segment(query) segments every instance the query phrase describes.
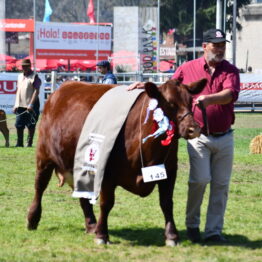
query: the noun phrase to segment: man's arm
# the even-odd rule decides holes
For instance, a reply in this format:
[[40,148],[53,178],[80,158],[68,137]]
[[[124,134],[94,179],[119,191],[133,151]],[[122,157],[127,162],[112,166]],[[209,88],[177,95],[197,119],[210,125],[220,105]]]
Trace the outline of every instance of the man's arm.
[[201,102],[203,105],[205,109],[207,106],[216,104],[221,105],[230,104],[228,103],[232,102],[233,97],[232,90],[228,89],[226,89],[214,94],[204,95],[200,95],[196,100],[196,105],[199,105]]
[[112,78],[108,78],[102,83],[105,84],[114,84],[114,80]]
[[33,106],[35,102],[39,95],[40,85],[41,87],[41,82],[40,78],[36,75],[35,79],[33,83],[34,91],[30,101],[30,103],[27,108],[28,111],[29,109],[29,111],[33,109]]

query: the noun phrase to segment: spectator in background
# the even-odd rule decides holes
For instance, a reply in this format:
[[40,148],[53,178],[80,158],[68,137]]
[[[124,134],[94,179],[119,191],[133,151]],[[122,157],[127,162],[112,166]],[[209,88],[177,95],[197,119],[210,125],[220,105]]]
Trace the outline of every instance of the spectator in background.
[[94,81],[93,80],[92,76],[89,74],[91,74],[91,70],[89,67],[86,71],[87,75],[85,81],[90,82]]
[[166,73],[174,73],[175,72],[173,64],[172,66],[170,66],[169,70],[166,71]]
[[31,69],[31,63],[30,59],[22,59],[22,73],[18,75],[17,87],[17,91],[16,95],[15,104],[13,108],[13,112],[17,115],[16,118],[15,126],[17,130],[17,142],[16,147],[24,147],[23,140],[24,131],[25,125],[28,129],[27,147],[32,147],[36,124],[38,120],[40,104],[39,99],[39,92],[41,84],[41,81],[37,74],[34,73]]
[[100,73],[104,75],[103,79],[100,80],[99,83],[108,84],[117,84],[117,81],[115,76],[112,72],[110,68],[110,64],[109,61],[101,61],[97,63],[98,71]]

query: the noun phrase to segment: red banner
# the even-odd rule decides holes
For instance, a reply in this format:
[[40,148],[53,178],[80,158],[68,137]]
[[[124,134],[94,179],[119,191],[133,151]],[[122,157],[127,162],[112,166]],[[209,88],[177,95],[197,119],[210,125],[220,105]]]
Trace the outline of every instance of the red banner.
[[240,89],[243,90],[262,90],[262,82],[247,82],[245,83],[241,83],[240,85]]
[[[37,58],[42,59],[40,58],[55,59],[77,59],[92,60],[96,60],[96,50],[66,50],[46,49],[38,49],[37,48],[36,53]],[[98,60],[107,60],[109,55],[111,55],[111,51],[109,50],[100,50],[98,56]]]
[[34,32],[34,21],[31,19],[0,19],[0,29],[1,31],[12,32]]

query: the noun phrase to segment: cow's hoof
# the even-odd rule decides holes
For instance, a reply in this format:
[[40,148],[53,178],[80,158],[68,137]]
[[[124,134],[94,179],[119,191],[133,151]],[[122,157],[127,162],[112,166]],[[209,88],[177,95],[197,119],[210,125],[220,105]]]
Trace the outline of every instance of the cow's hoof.
[[103,239],[95,238],[95,240],[94,240],[97,245],[109,245],[110,243],[110,242]]
[[172,247],[179,245],[177,241],[173,240],[170,240],[168,238],[165,242],[166,247],[167,246]]
[[7,144],[6,142],[5,147],[9,147],[10,146],[8,142]]
[[36,230],[37,229],[37,225],[32,225],[28,224],[27,227],[28,230]]

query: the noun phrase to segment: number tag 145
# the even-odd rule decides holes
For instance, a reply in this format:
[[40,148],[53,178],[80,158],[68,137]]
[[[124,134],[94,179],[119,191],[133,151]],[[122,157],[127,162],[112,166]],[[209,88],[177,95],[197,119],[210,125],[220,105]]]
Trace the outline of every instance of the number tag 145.
[[166,170],[164,164],[159,164],[161,165],[156,165],[142,168],[142,172],[143,180],[146,184],[146,182],[151,182],[166,179],[167,177]]

